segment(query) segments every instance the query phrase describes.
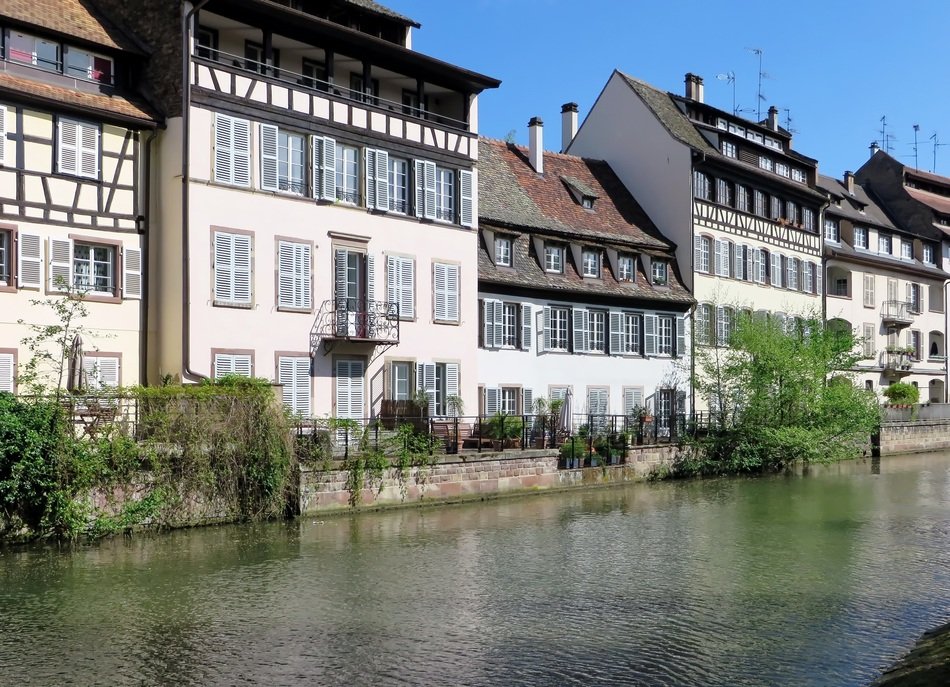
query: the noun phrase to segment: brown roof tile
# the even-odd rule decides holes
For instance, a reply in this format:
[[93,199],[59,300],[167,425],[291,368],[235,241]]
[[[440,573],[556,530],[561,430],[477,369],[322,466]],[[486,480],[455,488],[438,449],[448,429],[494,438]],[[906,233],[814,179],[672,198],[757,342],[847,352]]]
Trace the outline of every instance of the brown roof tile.
[[139,53],[143,52],[142,48],[133,37],[110,21],[96,9],[90,0],[4,0],[0,7],[0,16],[35,27],[86,41],[101,46],[114,49]]
[[35,81],[0,71],[0,93],[5,92],[35,98],[54,104],[61,104],[104,115],[115,115],[121,118],[138,120],[144,124],[152,126],[160,121],[159,116],[144,104],[123,96],[84,92],[62,86]]

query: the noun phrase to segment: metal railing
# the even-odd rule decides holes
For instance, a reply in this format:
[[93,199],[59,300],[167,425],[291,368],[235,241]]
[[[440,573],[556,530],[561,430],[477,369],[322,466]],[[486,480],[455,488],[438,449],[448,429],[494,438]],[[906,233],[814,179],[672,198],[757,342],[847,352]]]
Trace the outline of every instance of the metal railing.
[[318,313],[311,331],[311,343],[315,346],[319,340],[330,339],[336,340],[340,339],[399,344],[400,329],[399,308],[398,303],[373,301],[351,298],[337,298],[324,301]]
[[910,323],[913,319],[912,303],[906,301],[886,300],[882,303],[881,315],[882,319]]

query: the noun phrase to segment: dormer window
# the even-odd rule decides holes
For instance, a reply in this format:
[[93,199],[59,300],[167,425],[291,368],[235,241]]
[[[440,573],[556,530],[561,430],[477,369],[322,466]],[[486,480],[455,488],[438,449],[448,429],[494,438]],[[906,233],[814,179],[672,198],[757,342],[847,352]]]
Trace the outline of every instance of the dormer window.
[[593,209],[594,198],[590,196],[583,196],[581,203],[583,208],[588,209]]
[[733,158],[737,158],[737,149],[735,144],[731,142],[727,141],[721,141],[721,153],[727,157]]
[[629,255],[620,255],[618,258],[618,280],[622,282],[635,282],[635,265],[633,256]]
[[928,243],[924,243],[922,247],[922,252],[923,262],[928,265],[935,265],[935,253],[933,244]]
[[660,260],[652,260],[652,284],[660,286],[666,286],[668,283],[668,265],[666,261]]
[[557,245],[545,244],[544,249],[544,267],[546,272],[553,273],[563,273],[564,255],[564,247]]
[[868,237],[868,230],[863,227],[854,227],[854,247],[867,250],[869,248]]
[[839,243],[840,238],[839,225],[837,220],[826,218],[824,222],[824,237],[826,242],[835,243]]
[[911,241],[905,240],[901,240],[901,258],[905,260],[913,260],[913,245]]
[[60,71],[61,60],[59,43],[40,38],[29,34],[11,31],[9,35],[7,51],[7,58],[12,61],[19,62],[54,71]]
[[75,78],[107,84],[113,84],[114,64],[111,58],[68,45],[64,46],[58,42],[12,30],[8,35],[6,58],[11,61],[25,64],[49,71],[54,71]]
[[589,277],[600,278],[600,253],[591,249],[585,249],[582,253],[582,272],[584,277]]
[[585,209],[593,209],[594,203],[599,196],[592,188],[582,181],[573,177],[561,176],[561,181],[564,183],[575,202]]
[[512,243],[510,238],[506,237],[495,237],[495,265],[509,267],[512,265],[512,257],[511,253],[512,249]]
[[110,58],[67,46],[65,56],[65,71],[66,75],[107,84],[112,84],[113,64]]

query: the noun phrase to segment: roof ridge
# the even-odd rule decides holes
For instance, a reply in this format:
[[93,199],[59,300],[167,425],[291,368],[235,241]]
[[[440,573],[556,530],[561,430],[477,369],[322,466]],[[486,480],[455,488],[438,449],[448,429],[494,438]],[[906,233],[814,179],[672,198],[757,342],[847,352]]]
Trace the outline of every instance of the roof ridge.
[[[555,151],[549,150],[542,150],[545,157],[550,156],[570,160],[579,160],[587,162],[606,164],[609,165],[607,161],[601,158],[594,158]],[[520,144],[485,136],[480,135],[478,139],[491,143],[496,143],[508,146],[512,146],[522,151],[530,151],[529,147]]]

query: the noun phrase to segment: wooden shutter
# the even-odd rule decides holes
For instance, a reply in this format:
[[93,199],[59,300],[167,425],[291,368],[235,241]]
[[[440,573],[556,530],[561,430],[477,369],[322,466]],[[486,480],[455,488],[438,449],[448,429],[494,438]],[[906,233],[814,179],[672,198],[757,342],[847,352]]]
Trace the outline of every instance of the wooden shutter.
[[483,347],[488,348],[495,348],[494,335],[494,310],[496,301],[491,299],[483,299],[482,304],[483,330]]
[[474,191],[473,172],[466,170],[459,170],[460,200],[460,225],[470,227],[474,226]]
[[233,290],[234,302],[244,304],[250,304],[252,300],[252,272],[251,237],[244,235],[233,235],[234,254],[233,270],[234,278],[234,285]]
[[58,172],[69,174],[78,174],[79,166],[79,126],[77,122],[61,118],[58,122]]
[[267,124],[260,124],[260,189],[268,191],[278,191],[278,127]]
[[619,311],[611,310],[608,315],[609,323],[609,347],[608,349],[611,354],[620,354],[628,352],[624,348],[624,342],[623,329],[624,317],[623,313]]
[[732,245],[732,258],[730,268],[730,276],[736,279],[743,279],[742,272],[743,265],[742,252],[742,248],[740,244],[734,243]]
[[694,238],[694,269],[697,271],[702,271],[702,245],[703,237],[696,235]]
[[50,239],[48,240],[49,260],[49,281],[48,290],[56,292],[67,292],[72,285],[72,269],[73,245],[71,240]]
[[541,351],[549,351],[551,348],[551,308],[547,306],[544,306],[543,311],[543,336],[539,337],[539,343],[541,343]]
[[92,356],[86,356],[83,360],[83,371],[89,388],[94,390],[101,389],[113,389],[119,386],[120,368],[120,362],[118,357]]
[[415,215],[420,218],[425,217],[425,161],[421,160],[414,160],[415,207]]
[[643,401],[643,392],[641,388],[625,387],[623,390],[623,401],[624,405],[623,412],[626,417],[631,417],[635,408],[642,407]]
[[743,249],[745,270],[744,279],[751,282],[754,281],[753,248],[746,244]]
[[327,200],[334,200],[336,197],[336,143],[335,139],[328,137],[323,137],[318,140],[321,148],[320,155],[320,168],[319,172],[320,182],[320,198]]
[[761,249],[756,248],[753,252],[753,256],[752,279],[757,283],[762,283],[762,260],[763,258]]
[[375,207],[379,210],[389,210],[390,200],[389,175],[389,160],[387,151],[377,150],[375,163],[376,169],[376,182]]
[[500,389],[498,388],[489,387],[485,389],[485,412],[487,416],[493,416],[499,413],[500,405]]
[[42,241],[39,235],[19,233],[17,237],[18,251],[18,267],[17,272],[18,286],[22,288],[40,288],[42,284],[42,268],[43,264],[42,249]]
[[399,278],[399,289],[400,295],[399,302],[401,315],[408,318],[412,318],[415,316],[414,305],[414,260],[407,258],[401,258],[396,261],[400,263]]
[[377,172],[376,168],[377,158],[377,150],[368,147],[364,149],[364,169],[366,188],[366,194],[365,203],[367,208],[374,209],[377,207]]
[[298,280],[296,272],[297,265],[296,244],[284,241],[278,241],[278,307],[300,307],[298,299]]
[[213,178],[215,182],[224,183],[233,183],[232,145],[233,133],[232,119],[228,116],[216,113],[214,117],[214,169]]
[[234,252],[233,235],[221,232],[214,232],[214,290],[215,302],[234,302]]
[[815,279],[816,289],[815,293],[819,295],[823,295],[823,274],[822,276],[823,269],[820,263],[817,263],[815,269]]
[[15,377],[15,367],[13,354],[9,353],[0,353],[0,392],[14,393]]
[[140,299],[142,296],[142,250],[135,248],[123,248],[123,297],[127,299]]
[[78,124],[78,167],[77,174],[83,177],[97,179],[99,175],[99,158],[100,130],[97,125],[85,124]]
[[446,397],[457,396],[459,395],[460,386],[459,373],[459,364],[455,363],[445,363],[445,377]]
[[505,304],[501,301],[495,301],[493,316],[494,314],[493,331],[494,347],[499,348],[504,347],[504,322]]
[[771,268],[770,273],[772,286],[782,286],[782,255],[773,252],[771,255]]
[[232,124],[233,137],[232,146],[233,184],[246,187],[250,185],[251,177],[251,121],[240,119],[233,119]]
[[459,266],[440,263],[434,263],[434,318],[440,321],[457,322],[459,318]]
[[436,219],[436,200],[437,196],[436,189],[436,163],[429,161],[424,161],[424,191],[425,195],[424,216],[427,219]]
[[644,331],[644,356],[656,355],[657,351],[657,317],[653,314],[645,314],[643,317]]
[[434,418],[436,409],[435,405],[436,383],[436,367],[434,363],[419,363],[417,366],[417,377],[419,389],[425,393],[428,398],[429,416]]
[[311,181],[312,185],[311,190],[313,198],[318,199],[323,198],[323,160],[323,141],[322,137],[314,136],[310,136],[311,148]]
[[571,317],[573,330],[573,352],[587,352],[588,348],[588,310],[579,308],[573,308]]
[[530,350],[532,345],[532,305],[525,303],[521,305],[521,344],[520,348],[523,350]]
[[674,352],[674,357],[681,357],[685,356],[687,352],[686,343],[686,331],[685,316],[679,316],[675,318],[676,326],[676,348]]
[[336,364],[336,418],[359,420],[363,419],[365,403],[364,384],[364,366],[362,361],[348,360],[338,360]]
[[371,254],[366,254],[366,298],[368,306],[375,302],[375,257]]
[[283,385],[282,394],[283,403],[292,413],[308,418],[311,414],[311,371],[310,358],[305,356],[293,357],[280,356],[278,362],[278,382]]
[[7,128],[6,124],[7,116],[7,111],[4,106],[0,105],[0,165],[5,163],[6,134]]
[[[348,298],[347,287],[347,273],[348,251],[344,249],[339,249],[335,251],[335,287],[334,296],[338,303],[337,307],[340,308],[339,302]],[[395,302],[394,298],[390,297],[390,302]]]

